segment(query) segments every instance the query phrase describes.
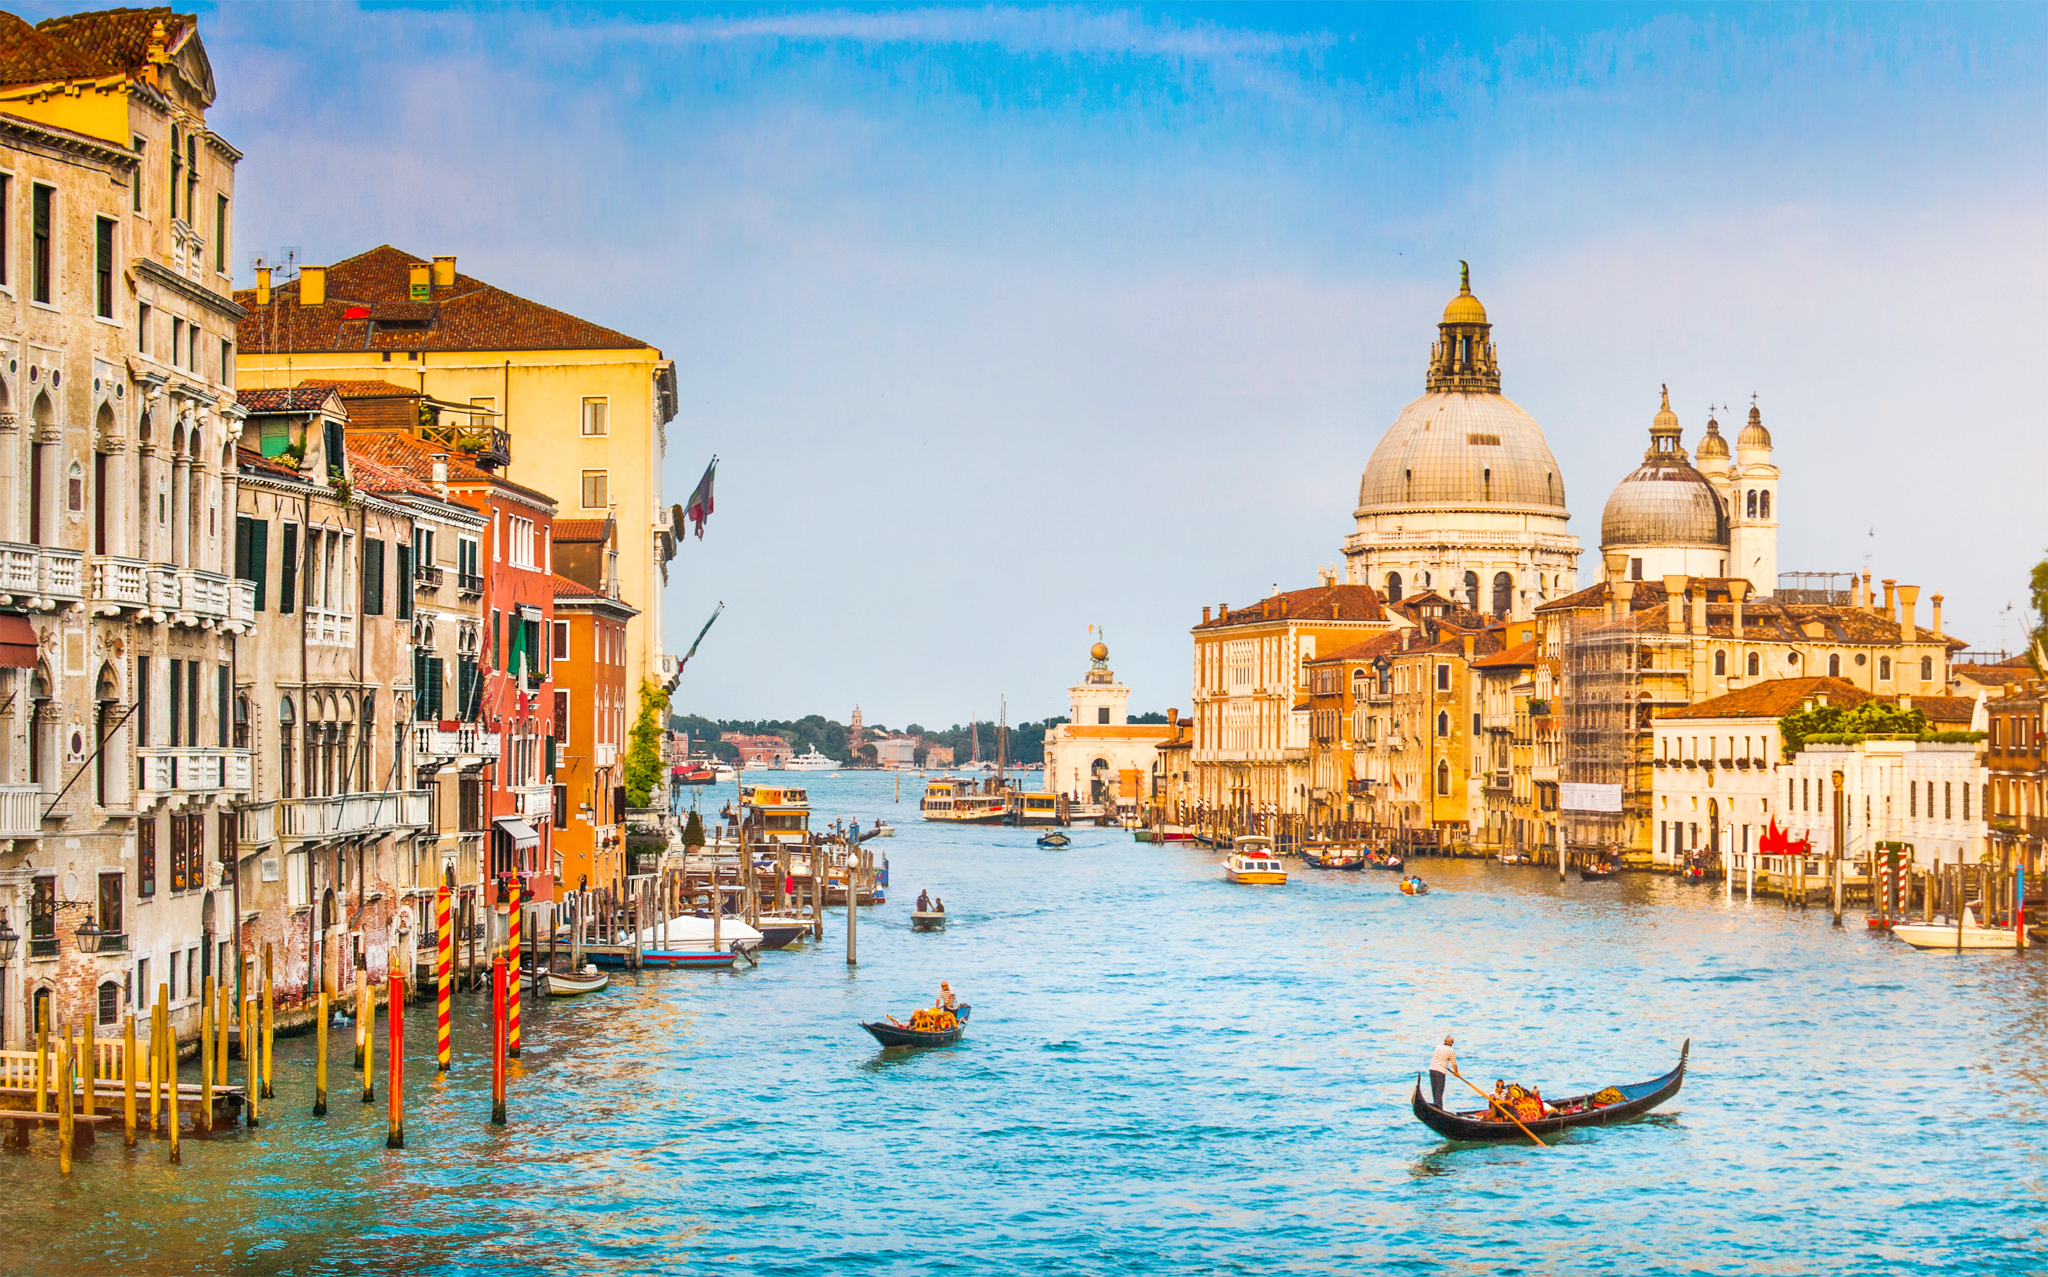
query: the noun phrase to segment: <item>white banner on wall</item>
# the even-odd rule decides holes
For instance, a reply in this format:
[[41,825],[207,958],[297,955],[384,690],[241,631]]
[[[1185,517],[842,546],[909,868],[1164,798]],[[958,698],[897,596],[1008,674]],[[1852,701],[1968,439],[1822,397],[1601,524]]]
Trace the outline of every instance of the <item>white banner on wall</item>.
[[1563,811],[1601,813],[1620,813],[1622,809],[1622,786],[1618,784],[1572,783],[1561,783],[1559,787],[1559,805]]

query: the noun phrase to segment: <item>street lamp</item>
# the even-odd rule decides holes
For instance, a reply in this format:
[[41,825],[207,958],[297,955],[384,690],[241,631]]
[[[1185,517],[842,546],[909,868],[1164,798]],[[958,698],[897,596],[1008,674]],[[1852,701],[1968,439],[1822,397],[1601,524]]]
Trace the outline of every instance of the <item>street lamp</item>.
[[75,940],[78,951],[84,955],[91,956],[98,952],[105,932],[89,917],[75,932]]
[[14,959],[20,938],[4,916],[0,916],[0,965],[11,964]]

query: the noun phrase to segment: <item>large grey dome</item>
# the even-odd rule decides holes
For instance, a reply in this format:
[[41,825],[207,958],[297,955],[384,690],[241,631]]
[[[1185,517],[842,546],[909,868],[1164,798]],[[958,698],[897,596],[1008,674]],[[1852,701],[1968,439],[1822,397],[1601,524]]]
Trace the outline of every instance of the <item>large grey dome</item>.
[[1377,445],[1363,473],[1359,497],[1359,513],[1452,506],[1534,510],[1557,515],[1566,514],[1563,480],[1540,427],[1522,408],[1498,393],[1433,391],[1407,405]]
[[1613,490],[1602,514],[1602,549],[1629,547],[1727,547],[1728,539],[1727,520],[1719,497],[1709,481],[1681,457],[1650,457]]

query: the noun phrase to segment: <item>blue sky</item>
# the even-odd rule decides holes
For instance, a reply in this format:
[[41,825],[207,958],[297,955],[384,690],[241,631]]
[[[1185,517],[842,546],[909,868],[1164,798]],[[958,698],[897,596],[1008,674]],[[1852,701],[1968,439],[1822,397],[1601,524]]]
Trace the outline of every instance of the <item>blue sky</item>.
[[2048,546],[2039,384],[2048,263],[2042,244],[2048,9],[2036,6],[1405,6],[426,9],[305,4],[201,11],[221,91],[213,121],[239,147],[239,257],[291,244],[315,264],[388,241],[650,340],[677,359],[683,390],[665,479],[680,500],[713,451],[721,456],[718,515],[678,558],[667,613],[684,642],[720,598],[729,606],[679,690],[678,708],[725,716],[865,712],[870,721],[935,723],[1059,712],[1098,622],[1137,707],[1187,706],[1191,625],[1203,606],[1310,584],[1349,530],[1358,474],[1379,435],[1420,388],[1427,347],[1463,257],[1494,321],[1506,392],[1542,423],[1561,464],[1590,581],[1605,494],[1638,461],[1663,382],[1693,443],[1709,405],[1761,403],[1783,469],[1780,567],[1873,571],[1947,595],[1947,628],[1987,647],[2022,634],[2025,570]]

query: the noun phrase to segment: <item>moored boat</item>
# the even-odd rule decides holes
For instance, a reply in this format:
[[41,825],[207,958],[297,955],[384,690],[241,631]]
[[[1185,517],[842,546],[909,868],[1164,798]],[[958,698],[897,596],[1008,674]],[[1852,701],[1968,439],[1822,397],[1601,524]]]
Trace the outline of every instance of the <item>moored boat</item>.
[[1982,926],[1975,906],[1966,908],[1960,920],[1953,921],[1939,915],[1930,923],[1893,922],[1891,929],[1895,936],[1917,949],[1928,950],[2012,951],[2018,949],[2018,933],[2011,928],[1995,928]]
[[1286,885],[1287,874],[1282,862],[1275,857],[1272,839],[1264,836],[1248,835],[1235,838],[1232,853],[1222,864],[1225,881],[1248,885]]
[[953,1011],[954,1023],[949,1029],[921,1030],[891,1020],[886,1022],[863,1022],[861,1026],[885,1048],[917,1048],[950,1045],[961,1041],[972,1007],[962,1004]]
[[1492,1107],[1461,1112],[1438,1108],[1425,1098],[1419,1073],[1410,1102],[1416,1118],[1447,1139],[1480,1142],[1527,1139],[1523,1128],[1539,1137],[1583,1126],[1609,1125],[1641,1116],[1679,1093],[1691,1044],[1687,1038],[1676,1067],[1663,1076],[1639,1083],[1613,1086],[1543,1105],[1544,1115],[1522,1119],[1520,1126]]
[[567,997],[603,991],[609,984],[609,975],[599,970],[594,963],[586,963],[583,971],[574,973],[564,972],[549,972],[545,992],[548,997]]

